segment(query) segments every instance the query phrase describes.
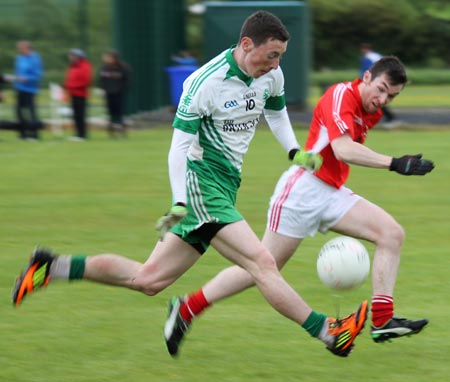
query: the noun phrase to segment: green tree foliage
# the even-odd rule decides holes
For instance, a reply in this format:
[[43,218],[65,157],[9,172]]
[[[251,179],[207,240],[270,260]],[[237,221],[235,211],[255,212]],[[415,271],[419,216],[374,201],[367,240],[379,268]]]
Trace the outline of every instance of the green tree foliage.
[[[308,0],[311,11],[313,62],[315,69],[330,68],[334,69],[357,68],[360,42],[371,42],[380,53],[398,55],[407,65],[415,67],[446,68],[450,67],[450,51],[447,46],[450,39],[450,4],[448,0]],[[61,81],[67,64],[67,51],[74,47],[81,47],[83,32],[87,38],[87,52],[95,67],[99,66],[101,53],[112,45],[111,0],[0,0],[0,36],[2,36],[0,48],[0,66],[4,72],[11,72],[16,52],[15,45],[18,40],[26,39],[33,42],[36,50],[42,55],[45,67],[46,81],[50,80]],[[201,59],[203,34],[202,25],[202,15],[188,15],[187,36],[188,48]],[[80,20],[80,5],[83,1],[87,6],[87,17],[84,24]],[[201,0],[186,0],[186,5],[190,5]]]
[[440,68],[450,65],[450,55],[445,42],[450,40],[450,18],[443,17],[437,10],[445,9],[450,17],[450,7],[444,1],[402,0],[391,1],[387,0],[341,0],[337,2],[333,0],[311,0],[312,21],[314,54],[314,64],[317,69],[326,67],[337,68],[346,68],[357,65],[359,52],[359,44],[363,42],[370,42],[383,54],[391,54],[398,55],[407,64],[415,66],[434,66]]
[[[353,68],[357,69],[360,43],[369,41],[380,53],[398,55],[408,66],[421,66],[442,69],[450,66],[450,51],[447,47],[450,40],[450,2],[446,0],[330,0],[305,0],[311,10],[311,17],[313,56],[314,69],[330,68],[334,69]],[[190,15],[188,26],[188,41],[190,49],[201,56],[201,45],[203,33],[201,17]],[[199,0],[186,0],[189,5],[200,2]]]
[[[64,68],[67,64],[67,52],[70,47],[78,45],[77,40],[78,34],[76,29],[76,25],[70,16],[75,12],[74,6],[70,6],[66,12],[62,7],[58,7],[50,0],[41,0],[38,2],[31,0],[27,0],[24,15],[25,22],[22,32],[26,38],[33,42],[36,50],[41,54],[46,71],[58,71],[59,68]],[[57,79],[62,81],[62,78]]]

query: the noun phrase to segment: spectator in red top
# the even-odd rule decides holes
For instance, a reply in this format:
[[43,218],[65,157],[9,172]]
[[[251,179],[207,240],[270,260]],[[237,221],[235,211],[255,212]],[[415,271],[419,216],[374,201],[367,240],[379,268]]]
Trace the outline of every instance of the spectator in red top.
[[87,105],[88,89],[92,82],[92,65],[86,58],[86,54],[80,49],[71,49],[68,54],[69,66],[67,70],[64,85],[65,88],[71,97],[71,101],[73,112],[73,117],[76,130],[76,135],[70,140],[81,141],[87,139],[86,118],[86,111]]

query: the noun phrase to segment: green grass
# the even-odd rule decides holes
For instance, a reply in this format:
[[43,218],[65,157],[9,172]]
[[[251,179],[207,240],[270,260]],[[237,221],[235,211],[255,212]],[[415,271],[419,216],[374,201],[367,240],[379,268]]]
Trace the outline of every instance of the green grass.
[[[0,269],[0,380],[5,382],[200,381],[378,381],[403,382],[445,381],[450,373],[448,354],[449,332],[448,327],[450,286],[448,282],[450,214],[448,147],[450,131],[373,131],[366,142],[374,149],[395,155],[422,152],[437,163],[435,171],[425,177],[404,177],[387,171],[354,167],[348,185],[355,191],[384,207],[404,226],[407,236],[395,295],[397,314],[413,318],[429,317],[430,325],[422,334],[383,345],[370,341],[367,328],[358,340],[355,352],[347,360],[335,357],[299,327],[274,312],[254,289],[216,305],[196,321],[178,359],[173,361],[166,351],[162,334],[168,297],[197,289],[227,264],[216,252],[209,250],[197,265],[167,290],[152,298],[126,290],[85,282],[56,282],[28,299],[16,310],[10,304],[10,288],[17,273],[25,264],[30,251],[37,244],[47,245],[62,253],[101,253],[112,251],[144,261],[157,239],[153,224],[171,201],[166,165],[171,133],[169,126],[162,127],[132,132],[129,140],[109,141],[103,131],[94,131],[92,141],[81,143],[59,141],[46,132],[43,142],[19,142],[11,132],[0,132],[0,221],[2,265]],[[259,235],[263,232],[268,200],[277,179],[288,164],[285,155],[269,131],[264,128],[258,131],[245,163],[243,181],[238,200],[238,207]],[[320,284],[315,272],[315,259],[321,245],[332,236],[318,236],[305,242],[284,271],[285,278],[318,310],[334,316],[336,300],[340,303],[341,314],[346,314],[372,293],[367,281],[360,289],[336,296]],[[306,130],[297,130],[299,140],[304,141]]]

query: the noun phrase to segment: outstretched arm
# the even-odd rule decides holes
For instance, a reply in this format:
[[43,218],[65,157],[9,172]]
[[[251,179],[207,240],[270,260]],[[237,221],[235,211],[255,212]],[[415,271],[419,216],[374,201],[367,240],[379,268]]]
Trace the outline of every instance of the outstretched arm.
[[378,153],[363,145],[352,140],[349,134],[345,134],[331,141],[331,144],[334,154],[338,160],[349,164],[353,164],[368,167],[388,169],[393,157]]
[[407,155],[397,158],[378,153],[361,144],[354,142],[348,134],[344,134],[331,142],[332,149],[337,159],[346,163],[375,168],[385,168],[403,175],[424,175],[433,170],[434,166],[433,162],[429,160],[423,159],[421,154],[413,155]]

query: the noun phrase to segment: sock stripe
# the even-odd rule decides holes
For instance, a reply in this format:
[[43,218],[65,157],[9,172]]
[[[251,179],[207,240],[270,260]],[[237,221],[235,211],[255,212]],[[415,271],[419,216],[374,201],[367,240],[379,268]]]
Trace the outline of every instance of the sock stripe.
[[189,301],[188,300],[185,304],[191,316],[191,318],[195,318],[196,314],[194,314],[194,313],[191,309],[189,305]]
[[393,298],[392,296],[382,295],[373,295],[372,298],[372,303],[376,302],[383,303],[391,303],[393,302]]
[[384,295],[372,295],[372,305],[371,309],[372,313],[372,322],[375,327],[381,327],[393,317],[394,305],[392,296]]

